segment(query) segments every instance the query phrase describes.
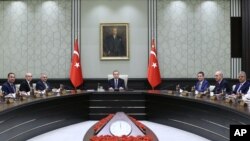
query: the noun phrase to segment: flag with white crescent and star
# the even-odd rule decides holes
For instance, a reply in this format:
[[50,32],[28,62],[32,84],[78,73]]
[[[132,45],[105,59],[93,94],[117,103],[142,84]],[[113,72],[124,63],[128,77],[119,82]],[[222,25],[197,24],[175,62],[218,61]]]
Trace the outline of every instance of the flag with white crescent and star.
[[70,79],[75,88],[79,86],[83,83],[82,71],[81,67],[80,58],[78,47],[78,39],[76,39],[74,45],[74,49],[72,59],[70,71]]
[[156,51],[155,43],[154,39],[152,39],[151,46],[150,56],[149,60],[148,71],[148,80],[150,84],[153,89],[158,85],[161,83],[161,79],[159,66],[157,58]]

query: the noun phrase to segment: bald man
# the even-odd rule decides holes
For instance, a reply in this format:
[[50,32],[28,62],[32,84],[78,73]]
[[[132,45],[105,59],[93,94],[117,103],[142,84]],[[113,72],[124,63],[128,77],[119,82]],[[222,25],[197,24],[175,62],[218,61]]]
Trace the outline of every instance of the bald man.
[[226,91],[226,93],[230,94],[231,90],[231,88],[230,88],[228,83],[225,79],[224,81],[223,74],[223,72],[221,71],[216,71],[214,76],[216,81],[216,83],[215,87],[213,91],[215,94],[220,94],[223,92],[221,91]]
[[26,73],[25,75],[25,79],[20,85],[19,91],[24,92],[30,92],[32,89],[32,82],[31,84],[32,78],[32,74],[30,73]]
[[239,72],[238,77],[239,83],[237,84],[236,85],[233,91],[233,94],[242,93],[242,94],[246,94],[248,92],[250,84],[247,80],[247,77],[245,72],[244,71],[240,71],[242,72]]

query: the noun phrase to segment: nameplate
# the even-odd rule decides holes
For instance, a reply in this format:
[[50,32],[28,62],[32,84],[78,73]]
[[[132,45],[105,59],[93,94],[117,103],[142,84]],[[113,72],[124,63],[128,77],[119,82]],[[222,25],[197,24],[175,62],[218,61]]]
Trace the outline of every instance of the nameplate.
[[20,99],[23,100],[27,100],[27,98],[23,96],[21,96]]
[[214,96],[210,96],[210,99],[213,100],[217,100],[217,98],[214,94]]
[[190,94],[187,92],[182,92],[181,95],[184,96],[188,96]]
[[174,94],[174,91],[169,90],[168,89],[167,94]]
[[38,98],[42,96],[38,93],[35,93],[34,96],[36,98]]
[[240,102],[240,106],[245,107],[247,106],[247,102],[246,104],[242,99]]
[[14,103],[14,99],[10,98],[11,99],[7,99],[7,102],[6,100],[7,104],[9,104]]
[[199,93],[195,96],[198,98],[202,98],[203,96],[203,94]]
[[232,103],[233,102],[231,98],[226,98],[225,102],[228,103]]
[[47,96],[52,96],[52,93],[51,92],[47,92],[46,95]]
[[66,90],[62,90],[61,93],[61,95],[65,95],[67,93]]

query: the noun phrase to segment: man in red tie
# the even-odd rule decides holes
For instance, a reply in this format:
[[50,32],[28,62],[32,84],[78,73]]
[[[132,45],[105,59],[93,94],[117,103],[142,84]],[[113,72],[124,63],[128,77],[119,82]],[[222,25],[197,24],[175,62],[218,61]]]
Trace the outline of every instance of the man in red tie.
[[226,93],[230,94],[231,90],[231,88],[228,83],[223,77],[223,72],[221,71],[216,71],[214,76],[215,76],[216,83],[215,87],[213,91],[215,94],[221,94],[225,92]]
[[108,81],[109,90],[124,90],[125,88],[125,84],[123,79],[119,78],[119,71],[118,70],[114,70],[113,73],[113,78]]

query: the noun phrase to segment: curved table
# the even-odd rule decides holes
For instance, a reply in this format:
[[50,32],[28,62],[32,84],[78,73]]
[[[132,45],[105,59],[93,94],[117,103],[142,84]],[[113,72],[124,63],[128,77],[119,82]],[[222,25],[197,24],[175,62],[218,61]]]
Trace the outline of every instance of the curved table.
[[38,135],[58,128],[88,120],[98,119],[104,117],[110,113],[113,113],[119,111],[124,111],[130,115],[135,117],[138,119],[145,119],[150,121],[175,127],[204,137],[211,140],[229,140],[229,126],[232,124],[238,124],[242,125],[246,124],[250,124],[250,107],[243,107],[238,104],[232,103],[227,103],[223,101],[213,101],[206,97],[200,98],[196,98],[193,96],[182,96],[178,94],[168,94],[167,91],[134,91],[112,92],[89,92],[83,91],[79,93],[72,93],[64,95],[55,95],[47,97],[35,98],[31,97],[24,101],[16,100],[13,104],[0,103],[0,140],[26,140]]

